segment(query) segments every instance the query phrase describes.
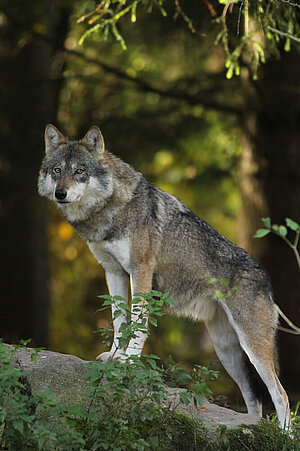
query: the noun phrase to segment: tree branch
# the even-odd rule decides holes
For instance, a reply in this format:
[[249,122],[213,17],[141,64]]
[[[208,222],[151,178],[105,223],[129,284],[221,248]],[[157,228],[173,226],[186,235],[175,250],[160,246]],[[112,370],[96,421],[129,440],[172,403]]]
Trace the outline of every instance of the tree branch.
[[278,34],[282,36],[290,39],[300,43],[300,38],[298,38],[294,36],[289,34],[276,29],[271,27],[272,26],[267,26],[268,30],[273,32],[274,33]]
[[223,103],[198,95],[191,95],[187,93],[177,91],[170,89],[166,90],[153,86],[140,78],[128,74],[117,67],[108,64],[97,58],[92,58],[87,56],[81,51],[68,49],[64,46],[64,51],[68,54],[76,56],[83,59],[89,63],[99,66],[102,70],[115,75],[121,79],[129,81],[136,85],[143,91],[155,93],[163,97],[174,99],[186,102],[192,105],[203,105],[204,107],[233,114],[241,114],[241,109],[232,105]]
[[291,6],[300,8],[300,4],[294,3],[289,0],[279,0],[282,2],[287,4]]

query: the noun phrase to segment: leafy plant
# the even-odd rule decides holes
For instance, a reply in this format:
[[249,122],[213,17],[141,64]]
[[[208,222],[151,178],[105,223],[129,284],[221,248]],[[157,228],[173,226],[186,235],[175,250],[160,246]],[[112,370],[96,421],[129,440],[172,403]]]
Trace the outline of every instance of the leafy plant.
[[[12,350],[0,341],[0,449],[14,451],[63,450],[85,451],[105,449],[122,450],[134,450],[163,449],[162,441],[172,444],[174,430],[169,426],[175,422],[182,428],[187,427],[194,438],[190,449],[198,449],[196,443],[205,445],[205,449],[212,449],[206,438],[202,437],[198,425],[186,420],[174,412],[179,403],[187,404],[193,400],[196,406],[202,404],[204,396],[210,396],[211,392],[206,383],[218,377],[218,372],[210,370],[206,367],[196,366],[190,374],[178,366],[170,356],[165,367],[162,366],[158,357],[154,355],[131,356],[120,362],[113,359],[106,363],[96,362],[90,363],[86,377],[90,387],[81,406],[62,406],[57,399],[48,392],[33,394],[25,374],[11,364],[11,353],[18,352],[19,346]],[[103,308],[108,308],[114,302],[128,314],[122,337],[118,340],[121,346],[139,331],[145,331],[145,311],[150,323],[155,327],[157,322],[152,319],[162,315],[161,308],[164,303],[171,305],[168,296],[155,291],[138,296],[148,301],[145,307],[135,299],[136,309],[140,308],[141,313],[134,328],[127,304],[124,299],[109,296],[105,296]],[[221,449],[233,449],[236,441],[249,444],[249,449],[254,449],[247,434],[242,431],[232,432],[221,426],[219,442]],[[253,430],[253,434],[259,433],[258,439],[253,439],[253,443],[268,443],[272,439],[264,431],[269,430],[285,444],[287,449],[298,449],[293,447],[297,442],[286,436],[274,425],[270,428]],[[293,415],[293,423],[299,425],[299,417],[296,410]],[[171,397],[168,387],[185,389],[177,390]],[[27,350],[35,355],[40,351]],[[179,438],[175,436],[177,447]]]
[[[271,224],[271,219],[268,217],[261,219],[265,227],[257,230],[254,236],[256,238],[260,238],[264,237],[270,233],[272,233],[278,236],[284,240],[289,247],[293,250],[299,268],[300,270],[300,258],[299,254],[298,247],[300,232],[300,225],[296,222],[289,218],[286,218],[286,225]],[[288,229],[295,235],[292,241],[287,237],[288,233]]]
[[[127,322],[122,324],[119,331],[121,335],[118,339],[116,346],[117,349],[121,349],[127,346],[130,340],[137,337],[138,332],[149,334],[147,326],[148,321],[152,326],[157,326],[157,318],[163,316],[162,308],[163,306],[170,307],[173,302],[168,296],[168,294],[163,294],[158,291],[153,290],[149,293],[136,293],[132,301],[132,312],[134,315],[134,320],[131,316],[131,310],[125,299],[119,296],[103,295],[97,296],[101,299],[104,299],[103,305],[97,312],[110,309],[113,304],[115,305],[114,315],[112,319],[113,321],[123,314],[127,317]],[[113,337],[113,329],[111,325],[107,327],[98,329],[106,339],[104,344],[112,344],[106,340]]]
[[281,429],[274,423],[263,420],[257,425],[243,425],[236,429],[228,429],[225,425],[221,425],[219,429],[220,436],[218,449],[223,450],[239,451],[240,450],[249,450],[253,451],[257,450],[280,451],[284,450],[297,451],[300,449],[299,441],[295,438],[291,437],[287,431]]
[[[300,234],[300,225],[296,222],[289,218],[286,218],[286,226],[284,225],[271,224],[271,218],[267,217],[261,219],[265,227],[257,230],[254,236],[256,238],[261,238],[267,236],[270,232],[282,238],[293,251],[298,265],[300,271],[300,257],[298,249],[299,238]],[[287,329],[278,325],[278,329],[282,330],[286,332],[298,335],[300,334],[300,328],[294,325],[289,319],[281,310],[277,305],[277,309],[280,315],[292,329]],[[288,233],[288,228],[290,232],[295,233],[292,241],[287,237]]]
[[69,426],[67,412],[60,406],[58,402],[48,391],[34,395],[32,393],[25,374],[20,369],[16,368],[11,364],[10,353],[9,349],[0,340],[0,449],[15,451],[40,450],[46,451],[51,450],[56,450],[73,449],[80,450],[84,442],[79,433],[75,431]]
[[[85,430],[91,429],[91,434],[87,433],[89,446],[95,442],[104,449],[108,449],[112,446],[116,446],[120,449],[156,449],[158,442],[158,431],[180,403],[187,404],[192,401],[197,405],[201,405],[205,395],[211,396],[211,392],[204,379],[216,379],[218,372],[209,370],[205,367],[198,366],[194,368],[191,375],[184,369],[178,367],[170,356],[167,362],[167,368],[162,367],[159,356],[142,354],[142,357],[134,356],[127,356],[120,362],[113,359],[106,363],[96,362],[89,364],[89,371],[87,375],[91,388],[89,395],[90,401],[85,424]],[[134,322],[131,317],[130,310],[125,299],[118,296],[98,296],[105,299],[101,310],[110,308],[112,304],[116,305],[114,320],[121,314],[125,313],[127,317],[127,322],[122,324],[117,348],[123,349],[138,332],[149,334],[147,322],[156,327],[157,323],[157,318],[165,314],[160,310],[165,304],[168,308],[172,303],[167,294],[155,291],[148,293],[138,293],[134,296],[133,303]],[[186,387],[171,397],[167,387]],[[142,423],[154,421],[153,425],[147,433],[141,427]],[[101,330],[106,341],[113,329],[109,327]]]
[[[169,425],[179,403],[187,404],[193,401],[196,406],[202,404],[204,396],[210,396],[211,392],[206,382],[217,377],[218,373],[197,365],[190,374],[182,368],[178,367],[170,356],[165,369],[156,355],[128,356],[121,361],[111,360],[106,363],[96,362],[88,364],[87,379],[90,387],[82,406],[62,406],[57,399],[48,392],[33,394],[25,374],[19,369],[13,367],[10,358],[11,351],[4,344],[0,342],[0,448],[15,451],[40,450],[89,450],[112,449],[116,450],[129,449],[143,450],[148,449],[159,449],[159,438],[165,426]],[[149,293],[138,293],[133,301],[134,318],[131,318],[130,311],[126,301],[120,297],[104,296],[103,308],[108,308],[116,302],[115,319],[119,311],[127,313],[127,322],[123,324],[119,344],[122,348],[139,332],[149,334],[147,323],[157,326],[157,318],[164,314],[161,310],[163,305],[170,306],[172,302],[167,295],[156,291]],[[106,341],[110,334],[112,327],[101,331]],[[168,387],[184,388],[170,395]],[[171,432],[168,432],[168,439],[172,440]],[[18,345],[11,352],[18,352]],[[28,350],[35,355],[39,352]]]

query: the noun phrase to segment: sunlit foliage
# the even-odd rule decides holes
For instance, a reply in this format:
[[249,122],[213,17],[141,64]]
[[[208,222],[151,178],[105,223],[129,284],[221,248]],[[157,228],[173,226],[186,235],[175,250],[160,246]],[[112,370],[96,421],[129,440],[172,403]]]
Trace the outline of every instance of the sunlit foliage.
[[[283,40],[285,51],[289,51],[292,44],[299,46],[300,40],[299,12],[300,4],[291,0],[258,0],[254,1],[244,0],[221,0],[215,1],[203,0],[210,14],[211,20],[215,23],[216,43],[221,39],[227,56],[226,60],[227,78],[231,78],[234,74],[239,76],[243,65],[248,65],[255,79],[260,64],[264,63],[269,54],[278,54]],[[80,38],[80,44],[90,37],[96,40],[106,40],[111,33],[125,51],[126,47],[126,38],[120,30],[120,24],[124,17],[129,16],[133,24],[137,21],[137,14],[142,15],[146,13],[152,13],[153,9],[157,9],[165,17],[171,14],[175,20],[180,19],[184,21],[191,32],[199,35],[203,30],[197,26],[197,20],[186,4],[180,5],[179,0],[168,1],[164,0],[103,0],[99,2],[86,2],[82,6],[86,13],[79,17],[78,23],[86,22],[88,26]]]

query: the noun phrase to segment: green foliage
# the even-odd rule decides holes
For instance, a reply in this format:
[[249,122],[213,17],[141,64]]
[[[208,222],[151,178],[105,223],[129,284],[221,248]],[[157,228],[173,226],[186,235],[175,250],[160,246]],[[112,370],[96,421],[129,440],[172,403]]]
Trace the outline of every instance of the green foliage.
[[[207,437],[207,433],[202,425],[174,411],[179,402],[185,402],[185,398],[173,400],[166,396],[165,375],[160,367],[156,356],[146,356],[142,359],[134,357],[131,363],[111,361],[106,364],[98,362],[90,363],[87,375],[90,385],[86,403],[81,406],[63,406],[48,392],[33,395],[24,373],[11,365],[9,348],[1,342],[0,347],[1,370],[0,375],[0,450],[19,451],[54,451],[62,450],[87,451],[104,449],[127,450],[194,450],[205,449],[236,450],[240,449],[289,450],[300,450],[298,431],[300,420],[296,410],[292,415],[294,439],[273,423],[264,422],[257,426],[247,426],[234,430],[228,430],[226,426],[220,426],[218,444]],[[176,366],[174,361],[170,358],[171,373],[178,370],[177,375],[167,376],[172,387],[175,378],[180,385],[190,383],[194,376],[188,377]],[[203,384],[203,379],[210,379],[218,376],[204,367],[194,369]]]
[[259,425],[246,425],[236,429],[229,429],[223,425],[220,426],[220,439],[219,444],[221,450],[239,451],[243,449],[251,451],[261,450],[268,451],[280,451],[284,450],[289,451],[300,451],[300,441],[296,438],[292,438],[287,431],[280,429],[274,424],[263,420]]
[[100,2],[94,10],[84,15],[78,19],[78,23],[88,20],[88,24],[92,26],[88,30],[84,32],[79,41],[79,44],[82,45],[86,38],[91,36],[97,40],[106,40],[110,31],[125,51],[127,47],[123,37],[119,30],[118,25],[119,21],[125,16],[129,15],[132,23],[136,22],[137,14],[137,9],[141,6],[144,10],[151,11],[155,6],[159,9],[162,15],[166,16],[167,14],[163,6],[163,0],[151,0],[146,2],[143,0],[105,0]]
[[[241,66],[246,65],[250,68],[254,78],[256,79],[259,65],[266,62],[266,57],[272,54],[279,55],[282,48],[281,39],[285,40],[284,50],[289,52],[292,43],[299,47],[300,39],[300,29],[297,17],[300,5],[289,1],[283,0],[279,1],[275,0],[270,1],[258,0],[251,2],[247,0],[243,2],[224,0],[219,0],[219,3],[224,5],[222,14],[216,21],[222,25],[222,29],[217,38],[217,42],[221,39],[227,56],[226,62],[227,74],[227,78],[232,78],[233,74],[240,75]],[[228,18],[229,10],[232,16],[230,21]]]
[[46,451],[50,450],[81,449],[81,445],[84,443],[79,433],[75,432],[68,423],[68,415],[66,410],[60,406],[56,399],[48,392],[32,395],[30,386],[27,381],[26,376],[21,370],[12,366],[10,359],[10,350],[0,341],[0,449],[5,449],[13,451],[41,450]]
[[[286,217],[286,225],[271,224],[271,220],[268,216],[267,218],[262,218],[262,221],[265,227],[257,230],[254,236],[256,238],[260,238],[264,237],[270,233],[272,233],[282,238],[286,243],[293,251],[298,265],[300,270],[300,257],[298,249],[299,238],[300,234],[300,225],[291,219]],[[288,238],[288,232],[294,233],[293,239]]]
[[[187,404],[192,401],[196,406],[202,404],[204,395],[211,395],[211,391],[206,384],[206,380],[216,378],[219,373],[200,366],[195,367],[190,375],[184,368],[178,368],[173,359],[169,356],[166,369],[159,363],[160,359],[155,355],[142,354],[142,358],[135,356],[124,357],[124,361],[119,362],[112,360],[107,363],[96,362],[91,364],[87,376],[93,388],[90,393],[91,404],[89,408],[90,424],[94,430],[95,414],[100,422],[92,435],[93,441],[97,430],[101,430],[96,442],[105,448],[114,445],[124,449],[132,449],[136,446],[156,449],[158,445],[157,426],[151,428],[151,435],[140,435],[140,426],[141,422],[157,420],[159,427],[168,420],[174,409],[180,403]],[[120,331],[123,335],[119,338],[118,346],[122,348],[127,345],[130,339],[135,338],[137,332],[149,333],[146,326],[146,317],[151,325],[157,327],[157,318],[165,314],[160,310],[164,305],[169,308],[173,303],[167,294],[152,290],[150,293],[136,293],[132,301],[132,310],[136,318],[133,323],[126,300],[118,296],[98,296],[104,299],[103,307],[99,310],[110,308],[113,303],[116,307],[114,318],[118,317],[118,311],[127,314],[127,322],[122,324]],[[167,387],[186,387],[178,394],[174,395],[174,399],[170,398]],[[106,330],[102,330],[106,339],[108,334]],[[94,401],[98,399],[99,403]]]
[[[262,220],[265,227],[257,230],[254,236],[256,238],[261,238],[271,233],[272,233],[282,238],[286,243],[293,251],[296,259],[299,270],[300,270],[300,256],[299,252],[298,247],[300,232],[300,225],[294,221],[289,218],[286,218],[286,226],[282,225],[272,224],[270,217],[262,218]],[[287,329],[280,326],[279,327],[281,330],[298,335],[300,334],[300,328],[294,325],[284,313],[277,307],[280,315],[289,325],[292,329]],[[294,235],[292,241],[286,236],[291,233]]]
[[227,279],[221,278],[213,278],[207,281],[208,284],[216,284],[221,288],[216,288],[215,290],[215,294],[218,299],[229,302],[233,293],[238,290],[238,286],[229,287],[229,282]]
[[[132,311],[134,314],[134,321],[131,316],[131,310],[125,299],[119,296],[103,295],[97,296],[101,299],[105,299],[101,308],[96,311],[101,312],[108,309],[110,309],[112,304],[117,305],[112,319],[113,321],[121,315],[125,314],[127,318],[127,323],[122,324],[120,330],[122,335],[119,339],[118,347],[122,348],[126,347],[131,339],[136,338],[136,334],[138,331],[149,334],[146,323],[147,319],[152,326],[157,326],[157,318],[162,316],[165,314],[161,310],[163,306],[169,308],[174,302],[168,297],[168,293],[164,294],[163,293],[153,290],[149,293],[136,293],[132,300]],[[106,339],[112,336],[113,328],[110,326],[98,329]]]
[[[218,373],[205,367],[198,366],[194,368],[191,374],[176,365],[170,356],[167,368],[160,365],[158,356],[148,355],[126,357],[121,361],[111,360],[106,363],[96,362],[88,364],[89,369],[86,375],[90,388],[86,395],[87,401],[81,406],[63,406],[48,392],[33,395],[24,373],[11,365],[9,349],[0,342],[0,360],[1,364],[0,381],[0,444],[3,449],[14,450],[62,450],[135,449],[139,450],[154,449],[162,449],[160,443],[162,431],[172,420],[175,415],[174,410],[180,403],[187,404],[193,400],[195,406],[202,404],[204,395],[212,395],[205,381],[217,378]],[[128,313],[128,320],[122,331],[122,336],[119,341],[120,347],[136,336],[137,332],[149,333],[145,324],[146,317],[153,326],[157,325],[156,318],[164,314],[161,310],[163,305],[170,306],[171,302],[168,296],[156,291],[149,293],[137,293],[134,299],[134,308],[137,321],[133,323],[129,314],[130,309],[123,298],[104,295],[104,309],[109,308],[114,302],[119,309]],[[185,387],[179,393],[172,396],[168,393],[167,387]],[[172,434],[169,429],[167,440],[172,443]],[[147,303],[139,306],[142,299]]]
[[[222,27],[215,41],[222,42],[227,56],[225,65],[227,69],[226,77],[231,79],[234,74],[239,76],[241,72],[241,66],[245,65],[249,67],[255,79],[256,78],[259,66],[266,61],[266,54],[279,54],[281,49],[281,39],[285,40],[284,51],[290,51],[291,43],[299,46],[300,40],[300,28],[297,15],[300,7],[297,3],[287,0],[258,0],[250,2],[246,0],[241,2],[236,0],[219,0],[219,8],[215,9],[211,2],[206,2],[211,15],[218,18],[214,21]],[[192,33],[200,33],[193,24],[193,18],[184,12],[178,1],[170,2],[162,0],[109,0],[105,0],[100,2],[96,8],[80,17],[79,22],[87,21],[90,26],[82,35],[79,41],[81,45],[86,38],[91,36],[95,39],[106,40],[110,31],[125,50],[126,48],[125,41],[118,28],[118,24],[125,16],[130,15],[132,22],[136,22],[136,15],[137,7],[151,13],[153,7],[157,7],[163,16],[167,16],[167,6],[174,4],[174,18],[181,16]],[[222,14],[218,16],[218,11],[222,7]],[[232,15],[231,20],[228,19],[229,11]]]
[[[216,22],[220,24],[222,28],[215,42],[222,42],[227,56],[225,65],[227,69],[226,77],[230,79],[234,74],[239,76],[241,72],[241,67],[246,66],[250,69],[254,79],[258,79],[258,69],[260,65],[265,63],[267,58],[272,54],[279,55],[282,49],[281,40],[285,40],[284,50],[290,52],[291,42],[299,48],[300,38],[300,28],[297,16],[299,12],[300,5],[288,0],[264,0],[246,1],[219,0],[219,3],[224,5],[222,13]],[[229,12],[232,17],[228,18]]]

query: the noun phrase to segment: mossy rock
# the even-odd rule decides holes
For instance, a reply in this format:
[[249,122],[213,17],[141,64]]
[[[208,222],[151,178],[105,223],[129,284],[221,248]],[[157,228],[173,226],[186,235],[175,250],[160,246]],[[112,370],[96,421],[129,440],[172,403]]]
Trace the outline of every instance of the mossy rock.
[[216,446],[211,444],[216,442],[216,437],[212,438],[210,431],[205,428],[201,423],[195,421],[184,415],[174,412],[168,411],[167,416],[152,422],[148,422],[141,424],[141,435],[145,437],[150,433],[156,435],[158,439],[158,451],[179,451],[213,450]]
[[[177,407],[175,412],[168,411],[167,416],[159,420],[159,424],[141,423],[140,428],[145,431],[145,437],[149,432],[149,428],[155,428],[161,449],[168,450],[234,450],[290,450],[300,451],[300,446],[296,440],[292,440],[274,425],[265,422],[258,424],[260,418],[235,412],[210,403],[205,399],[202,407],[198,409],[191,403],[184,405],[178,403],[181,389],[174,389],[168,388],[169,395]],[[27,348],[21,348],[16,352],[12,353],[11,359],[14,366],[20,368],[25,374],[33,394],[49,390],[59,401],[63,405],[82,405],[87,402],[86,393],[90,387],[85,377],[88,370],[87,361],[74,356],[43,350],[32,360],[31,355],[34,351]],[[8,346],[11,351],[15,348]]]
[[[45,350],[40,351],[32,360],[32,355],[35,349],[27,348],[20,348],[16,353],[12,353],[11,358],[13,365],[21,370],[25,373],[33,393],[49,391],[64,405],[77,405],[81,403],[89,386],[85,376],[88,369],[86,365],[87,362],[75,356],[62,354]],[[9,346],[10,351],[14,349],[12,346]]]
[[[72,355],[67,355],[45,350],[40,351],[34,360],[31,359],[31,355],[34,350],[29,348],[20,348],[16,353],[12,354],[12,364],[24,371],[31,387],[33,393],[42,392],[48,390],[59,399],[62,404],[70,405],[75,404],[80,404],[89,386],[85,376],[88,370],[87,365],[88,362]],[[259,418],[252,415],[239,413],[210,403],[205,398],[203,406],[200,410],[196,408],[192,402],[186,405],[180,404],[178,401],[181,389],[166,388],[177,407],[176,411],[204,425],[208,430],[217,431],[219,424],[224,424],[229,428],[234,428],[242,424],[258,424]],[[12,350],[15,348],[8,346]]]
[[230,429],[221,428],[220,450],[241,451],[241,450],[258,451],[300,451],[300,441],[296,438],[292,438],[287,432],[280,429],[275,424],[264,421],[257,425],[243,425],[236,429]]

